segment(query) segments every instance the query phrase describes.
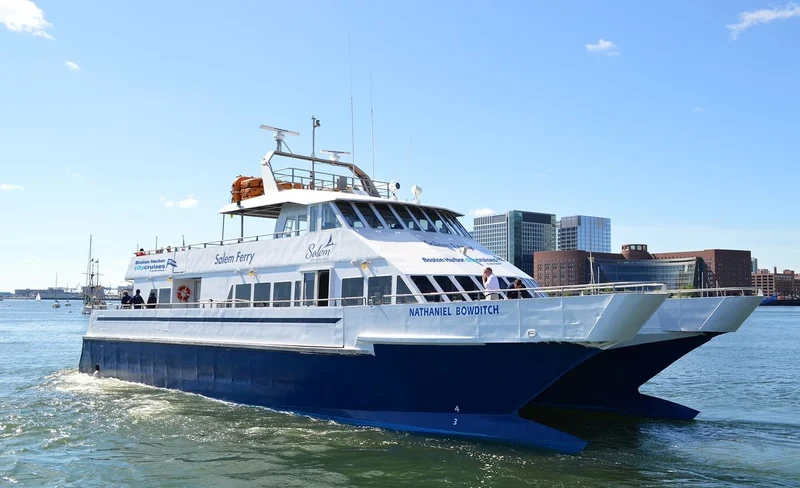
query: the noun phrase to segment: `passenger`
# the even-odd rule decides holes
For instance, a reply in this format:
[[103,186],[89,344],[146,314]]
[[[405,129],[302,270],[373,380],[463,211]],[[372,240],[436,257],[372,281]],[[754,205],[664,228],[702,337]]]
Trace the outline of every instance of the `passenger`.
[[121,308],[130,308],[131,298],[128,293],[127,291],[123,291],[123,294],[121,300]]
[[146,255],[146,254],[143,248],[141,248],[134,254],[137,256],[142,256]]
[[523,295],[521,291],[517,291],[524,287],[521,279],[517,278],[508,289],[506,293],[507,298],[514,299],[523,298]]
[[171,246],[168,245],[166,248],[166,252],[168,253],[171,252],[172,248],[171,250]]
[[157,299],[155,290],[151,290],[148,298],[146,307],[149,308],[156,308]]
[[483,283],[485,290],[485,298],[488,300],[498,300],[500,297],[500,290],[499,281],[497,277],[493,274],[492,268],[486,267],[483,273]]
[[131,298],[129,303],[133,306],[134,309],[141,309],[143,304],[145,303],[144,299],[143,298],[140,294],[140,289],[136,289],[135,294],[135,295]]

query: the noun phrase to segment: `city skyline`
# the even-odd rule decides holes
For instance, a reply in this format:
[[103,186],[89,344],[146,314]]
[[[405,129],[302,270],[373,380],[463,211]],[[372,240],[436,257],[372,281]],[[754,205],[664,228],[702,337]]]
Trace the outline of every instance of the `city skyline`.
[[[520,208],[561,215],[604,215],[614,222],[612,250],[627,242],[647,242],[660,249],[750,249],[762,268],[800,269],[800,232],[785,223],[800,207],[793,199],[776,208],[741,197],[774,180],[798,181],[800,172],[792,159],[800,147],[796,134],[800,99],[792,95],[800,67],[790,61],[800,38],[800,11],[789,4],[738,0],[717,5],[680,1],[664,6],[621,1],[614,9],[592,4],[507,2],[503,5],[409,2],[404,4],[299,2],[277,6],[253,2],[228,10],[209,3],[68,4],[51,0],[6,0],[0,10],[0,93],[6,94],[0,121],[0,201],[6,230],[0,240],[0,291],[50,286],[57,271],[63,283],[83,283],[90,234],[94,235],[94,255],[102,262],[103,284],[119,285],[132,253],[140,247],[204,242],[220,237],[219,209],[229,201],[231,183],[237,175],[258,173],[260,159],[275,144],[259,124],[276,125],[302,133],[286,142],[295,153],[311,154],[311,116],[320,119],[315,148],[352,151],[356,163],[371,174],[374,149],[376,178],[401,182],[400,198],[411,199],[411,185],[423,187],[422,202],[460,210],[466,225],[475,217]],[[247,234],[270,234],[271,222],[248,222]],[[283,19],[303,19],[303,30],[290,22],[272,22],[278,12]],[[681,36],[675,36],[674,19],[681,19]]]

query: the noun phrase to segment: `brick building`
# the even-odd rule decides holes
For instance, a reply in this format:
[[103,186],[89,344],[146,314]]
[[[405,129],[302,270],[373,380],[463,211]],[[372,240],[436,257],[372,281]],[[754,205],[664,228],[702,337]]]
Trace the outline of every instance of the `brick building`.
[[709,250],[650,254],[646,244],[625,244],[620,253],[591,253],[583,251],[534,252],[534,277],[541,286],[562,286],[588,284],[593,281],[597,283],[628,281],[666,283],[670,288],[751,287],[751,264],[750,251],[713,249]]
[[765,296],[776,296],[784,298],[794,298],[800,296],[800,275],[796,274],[793,270],[785,270],[781,273],[777,273],[777,268],[773,268],[773,272],[767,269],[761,269],[752,274],[752,286],[761,289]]

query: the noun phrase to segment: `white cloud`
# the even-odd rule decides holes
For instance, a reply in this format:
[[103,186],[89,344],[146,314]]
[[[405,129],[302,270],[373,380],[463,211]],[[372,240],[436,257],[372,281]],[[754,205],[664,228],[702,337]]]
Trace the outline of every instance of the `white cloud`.
[[45,20],[43,11],[31,0],[0,0],[0,23],[4,24],[10,30],[16,32],[23,32],[30,33],[37,36],[52,40],[54,39],[46,30],[53,25]]
[[166,199],[167,198],[163,195],[159,195],[158,198],[161,203],[166,207],[169,208],[174,207],[174,201]]
[[187,197],[177,203],[180,208],[194,208],[199,204],[198,200],[194,198],[194,195],[188,195]]
[[764,9],[740,13],[738,16],[738,23],[726,25],[730,32],[730,38],[733,40],[737,39],[741,32],[749,28],[759,24],[766,24],[779,19],[788,19],[794,17],[800,17],[800,5],[793,3],[789,3],[784,7],[778,7],[770,9]]
[[7,184],[3,183],[5,184],[0,184],[0,191],[4,191],[25,190],[22,186],[14,184]]
[[701,113],[707,111],[702,107],[697,106],[693,108],[693,112]]
[[491,209],[487,208],[478,208],[470,211],[469,214],[473,217],[482,217],[487,216],[494,215],[498,213]]
[[72,61],[67,61],[65,64],[65,65],[69,70],[74,71],[78,71],[80,70],[80,66],[74,62]]
[[176,207],[189,209],[197,207],[200,201],[196,199],[192,193],[183,199],[176,201],[168,199],[163,195],[158,196],[159,201],[167,208],[171,208]]
[[604,40],[603,38],[600,38],[598,42],[594,44],[585,44],[585,47],[588,52],[595,52],[605,54],[610,56],[614,56],[619,55],[616,45],[611,41]]

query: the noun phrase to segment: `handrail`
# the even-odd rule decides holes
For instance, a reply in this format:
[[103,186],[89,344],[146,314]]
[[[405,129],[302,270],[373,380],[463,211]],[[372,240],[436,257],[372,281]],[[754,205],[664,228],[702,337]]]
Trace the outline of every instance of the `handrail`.
[[253,236],[240,237],[178,246],[172,247],[168,250],[164,248],[145,250],[142,255],[141,252],[134,252],[135,257],[141,257],[153,255],[168,254],[175,252],[181,252],[190,250],[193,248],[204,248],[216,246],[223,246],[233,244],[238,244],[248,242],[256,242],[260,240],[269,240],[290,237],[295,237],[307,233],[309,230],[298,230],[277,232],[270,234],[264,234]]
[[757,296],[760,290],[755,287],[722,287],[718,288],[683,289],[671,289],[666,291],[672,295],[698,295],[707,297],[714,296],[735,296]]
[[[303,298],[280,300],[259,301],[239,299],[226,299],[220,300],[208,299],[192,302],[143,304],[138,307],[142,309],[207,308],[226,308],[319,306],[319,302],[326,302],[328,306],[344,306],[389,305],[394,298],[396,303],[398,298],[411,298],[416,299],[412,303],[428,303],[427,297],[447,297],[451,302],[458,301],[483,301],[465,299],[472,294],[492,295],[496,294],[504,298],[509,291],[521,292],[526,290],[533,296],[520,298],[520,300],[571,296],[564,294],[576,291],[584,291],[600,288],[611,289],[598,294],[636,293],[666,293],[666,285],[659,283],[632,283],[593,285],[538,288],[523,288],[501,289],[496,292],[483,290],[377,295],[369,297]],[[119,309],[133,309],[132,305],[119,305]],[[461,296],[461,300],[449,299],[452,297]],[[409,303],[404,300],[400,303]],[[617,285],[612,287],[607,285]]]

